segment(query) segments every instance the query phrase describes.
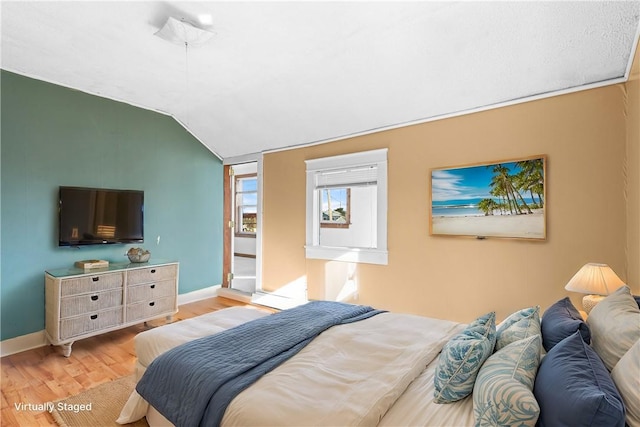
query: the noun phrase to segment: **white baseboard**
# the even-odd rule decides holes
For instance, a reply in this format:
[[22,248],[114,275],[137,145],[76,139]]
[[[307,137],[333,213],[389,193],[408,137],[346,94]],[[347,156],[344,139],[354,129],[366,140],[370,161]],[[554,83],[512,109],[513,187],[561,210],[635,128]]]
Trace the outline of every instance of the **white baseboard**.
[[[0,357],[2,357],[45,346],[49,344],[44,330],[4,340],[0,342]],[[210,287],[187,293],[178,295],[178,305],[181,305],[217,296],[219,290],[222,285],[215,285]]]
[[48,342],[44,330],[17,337],[1,341],[0,344],[0,357],[2,357],[28,350],[41,347],[48,345]]
[[221,287],[218,291],[217,295],[226,298],[235,300],[246,303],[252,303],[252,295],[235,290],[228,288],[223,288]]
[[218,296],[218,291],[222,288],[221,285],[216,285],[187,293],[178,295],[178,305],[181,305],[198,301]]

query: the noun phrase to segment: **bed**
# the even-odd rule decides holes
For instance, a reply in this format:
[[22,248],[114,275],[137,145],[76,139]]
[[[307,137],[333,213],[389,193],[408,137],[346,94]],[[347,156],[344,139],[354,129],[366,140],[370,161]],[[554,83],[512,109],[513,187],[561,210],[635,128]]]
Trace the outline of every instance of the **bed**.
[[[224,409],[220,424],[226,426],[302,425],[463,426],[504,424],[516,418],[497,419],[505,408],[496,408],[496,403],[515,395],[508,404],[518,409],[508,416],[522,417],[521,425],[583,425],[599,420],[609,425],[638,426],[639,375],[640,345],[640,308],[627,289],[609,300],[634,303],[634,311],[625,306],[630,317],[616,320],[632,326],[624,331],[626,339],[612,338],[610,330],[602,334],[601,323],[611,323],[610,311],[618,310],[617,304],[601,303],[603,315],[592,311],[589,325],[581,319],[568,297],[554,304],[540,322],[538,307],[529,307],[514,313],[496,327],[494,313],[488,313],[467,324],[406,314],[379,312],[365,319],[327,328],[296,353],[237,394]],[[155,359],[163,360],[164,354],[214,335],[219,337],[271,314],[251,308],[235,307],[140,333],[135,342],[138,359],[136,373],[140,379]],[[121,425],[146,416],[149,426],[194,425],[175,415],[168,416],[179,422],[168,421],[166,408],[155,408],[134,390],[118,421]],[[593,372],[593,380],[578,380],[591,400],[580,399],[586,393],[575,393],[576,379],[558,374],[558,360],[563,372],[565,366],[593,366],[594,346],[586,343],[584,330],[593,330],[589,338],[601,340],[601,347],[619,346],[607,362]],[[183,393],[161,392],[170,400],[183,406],[192,398]],[[558,396],[566,402],[569,396],[572,411],[558,408]],[[610,384],[602,390],[603,378]]]

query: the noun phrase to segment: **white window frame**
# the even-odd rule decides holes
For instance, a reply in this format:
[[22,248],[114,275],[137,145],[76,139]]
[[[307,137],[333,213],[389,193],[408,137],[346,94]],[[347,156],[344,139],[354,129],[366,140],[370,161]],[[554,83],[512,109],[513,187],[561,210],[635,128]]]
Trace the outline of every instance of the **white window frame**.
[[[258,179],[257,173],[238,175],[234,176],[235,180],[234,191],[234,195],[236,202],[236,210],[235,214],[236,218],[235,231],[235,237],[242,237],[253,238],[257,236],[257,232],[243,231],[243,217],[240,213],[242,208],[247,207],[255,207],[256,211],[256,231],[257,229],[258,189],[256,184],[256,190],[248,191],[238,191],[238,182],[242,180],[248,180],[255,179],[257,185]],[[238,195],[242,201],[242,194],[256,194],[256,205],[245,205],[238,201]]]
[[[305,249],[307,258],[314,259],[321,259],[384,265],[388,265],[387,232],[387,159],[388,149],[381,149],[322,158],[306,160],[306,242]],[[316,174],[323,171],[360,167],[370,165],[377,165],[377,248],[367,248],[324,246],[320,245],[320,209],[316,186]]]

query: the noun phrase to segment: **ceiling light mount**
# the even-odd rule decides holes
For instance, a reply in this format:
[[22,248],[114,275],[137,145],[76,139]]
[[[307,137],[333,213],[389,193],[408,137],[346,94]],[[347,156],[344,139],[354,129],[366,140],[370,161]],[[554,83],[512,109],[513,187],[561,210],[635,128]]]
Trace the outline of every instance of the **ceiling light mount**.
[[193,47],[198,47],[203,45],[210,40],[214,34],[207,30],[200,28],[184,19],[178,19],[171,17],[169,17],[164,25],[155,35],[165,40],[175,44]]

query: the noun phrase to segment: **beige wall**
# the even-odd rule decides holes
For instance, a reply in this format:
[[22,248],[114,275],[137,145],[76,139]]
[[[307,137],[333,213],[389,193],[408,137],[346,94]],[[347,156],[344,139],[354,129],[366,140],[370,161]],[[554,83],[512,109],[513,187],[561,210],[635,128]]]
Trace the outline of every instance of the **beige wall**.
[[[584,263],[593,261],[607,263],[625,280],[626,271],[632,269],[625,252],[627,214],[624,192],[625,182],[622,166],[627,155],[624,85],[615,85],[419,125],[415,125],[321,145],[268,154],[264,158],[264,168],[263,287],[269,291],[306,277],[310,298],[324,298],[346,268],[336,262],[305,259],[305,160],[315,158],[385,147],[389,148],[388,237],[389,262],[387,266],[360,264],[356,268],[359,296],[357,302],[387,309],[467,322],[486,311],[495,310],[500,318],[519,308],[539,304],[543,309],[567,294],[563,286]],[[429,170],[433,168],[538,155],[547,154],[547,240],[543,242],[428,236]],[[581,295],[571,294],[577,305]]]
[[628,178],[627,197],[627,232],[628,268],[627,277],[628,283],[640,295],[640,257],[640,45],[636,51],[635,57],[629,80],[625,83],[627,94],[627,140]]

